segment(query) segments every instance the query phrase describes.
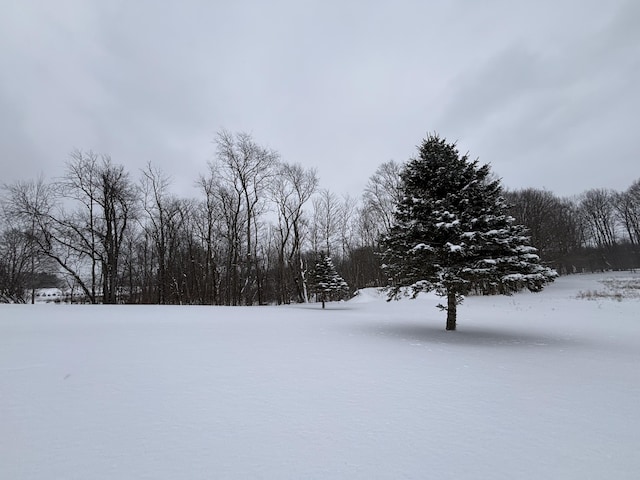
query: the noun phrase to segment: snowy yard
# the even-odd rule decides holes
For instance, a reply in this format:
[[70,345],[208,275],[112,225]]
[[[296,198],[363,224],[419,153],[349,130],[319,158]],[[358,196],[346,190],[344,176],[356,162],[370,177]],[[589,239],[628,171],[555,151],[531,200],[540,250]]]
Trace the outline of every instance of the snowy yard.
[[368,291],[349,302],[328,304],[324,312],[317,304],[254,308],[124,306],[0,305],[0,479],[254,479],[348,478],[353,479],[636,479],[640,471],[640,300],[635,295],[592,295],[631,281],[598,282],[609,278],[639,278],[640,274],[617,273],[562,277],[540,294],[523,293],[510,297],[469,297],[459,309],[458,332],[444,332],[445,314],[433,308],[438,301],[431,297],[387,303]]

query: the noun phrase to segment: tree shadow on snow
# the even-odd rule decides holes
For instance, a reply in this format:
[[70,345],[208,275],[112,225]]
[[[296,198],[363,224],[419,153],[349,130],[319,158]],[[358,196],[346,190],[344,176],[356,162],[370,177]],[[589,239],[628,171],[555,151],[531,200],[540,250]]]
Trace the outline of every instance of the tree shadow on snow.
[[446,331],[441,324],[435,325],[397,322],[397,323],[374,324],[358,327],[358,331],[372,336],[417,344],[451,345],[497,347],[515,347],[542,348],[550,346],[561,347],[574,347],[584,345],[584,340],[566,335],[549,335],[533,332],[487,328],[472,326],[459,326],[457,331]]
[[323,312],[332,311],[338,311],[355,310],[357,307],[353,305],[350,305],[346,302],[328,302],[325,307],[325,309],[322,308],[320,303],[305,303],[293,304],[287,305],[287,307],[295,309],[299,309],[315,311]]

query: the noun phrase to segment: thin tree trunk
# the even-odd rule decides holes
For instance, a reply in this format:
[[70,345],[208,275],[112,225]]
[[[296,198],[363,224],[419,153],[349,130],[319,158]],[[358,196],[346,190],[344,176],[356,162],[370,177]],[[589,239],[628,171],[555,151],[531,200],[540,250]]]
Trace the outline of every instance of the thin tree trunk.
[[447,308],[447,318],[446,329],[447,331],[452,330],[456,330],[456,318],[457,310],[456,312],[457,307],[456,296],[454,292],[448,291],[447,294],[448,303]]
[[304,266],[303,261],[301,256],[299,257],[300,263],[300,276],[303,295],[303,302],[305,303],[309,303],[309,299],[307,287],[307,283]]

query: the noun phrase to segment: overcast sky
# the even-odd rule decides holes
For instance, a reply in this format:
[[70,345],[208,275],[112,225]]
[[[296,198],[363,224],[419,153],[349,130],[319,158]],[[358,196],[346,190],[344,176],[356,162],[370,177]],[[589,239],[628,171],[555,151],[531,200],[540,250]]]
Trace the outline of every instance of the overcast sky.
[[135,176],[149,160],[174,179],[173,192],[187,196],[195,195],[192,183],[215,155],[214,134],[221,129],[251,133],[255,141],[278,151],[284,161],[317,168],[323,188],[359,196],[369,176],[383,161],[407,161],[426,134],[435,131],[485,163],[489,163],[508,188],[539,187],[569,196],[597,186],[623,190],[640,177],[640,0],[551,0],[332,1],[276,0],[266,1],[4,0],[0,17],[0,183],[62,174],[69,152],[76,148],[108,154]]

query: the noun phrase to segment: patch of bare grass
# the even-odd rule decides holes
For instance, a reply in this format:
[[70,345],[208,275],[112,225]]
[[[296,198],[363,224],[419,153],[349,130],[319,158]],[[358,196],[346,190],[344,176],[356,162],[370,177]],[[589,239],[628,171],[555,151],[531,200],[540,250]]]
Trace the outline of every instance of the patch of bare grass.
[[632,277],[630,278],[610,278],[601,280],[600,283],[604,285],[605,288],[601,290],[594,290],[580,291],[576,298],[589,300],[608,299],[619,301],[630,298],[640,298],[640,277]]
[[577,297],[579,299],[593,300],[604,299],[614,299],[620,302],[624,298],[622,294],[615,292],[610,292],[594,290],[588,290],[586,291],[579,291]]

